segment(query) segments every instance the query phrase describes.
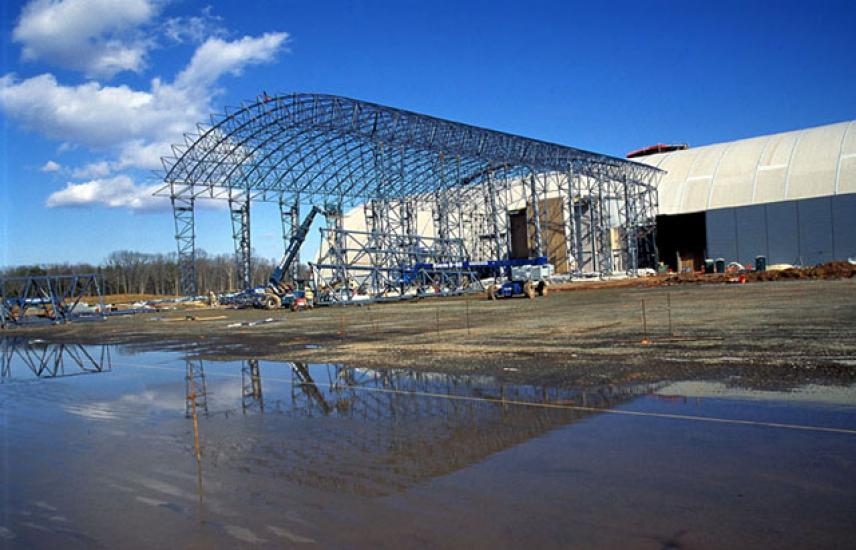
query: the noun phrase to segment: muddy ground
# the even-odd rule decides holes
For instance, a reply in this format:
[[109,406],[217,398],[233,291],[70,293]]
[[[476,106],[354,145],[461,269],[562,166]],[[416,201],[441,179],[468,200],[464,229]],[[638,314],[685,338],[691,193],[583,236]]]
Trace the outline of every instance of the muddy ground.
[[[590,382],[621,383],[669,378],[732,380],[747,387],[784,388],[812,382],[856,383],[856,278],[837,280],[793,280],[744,284],[684,285],[654,288],[589,288],[572,292],[558,292],[533,300],[519,298],[490,302],[477,295],[466,299],[429,299],[416,302],[343,307],[326,307],[307,312],[212,309],[194,310],[197,321],[182,321],[187,312],[161,312],[114,317],[102,322],[81,322],[58,326],[45,325],[2,331],[2,335],[70,342],[130,344],[141,349],[185,349],[211,359],[249,357],[311,362],[332,362],[376,368],[408,367],[441,372],[480,372],[496,374],[511,382],[568,385]],[[276,322],[251,326],[228,326],[272,317]],[[643,331],[642,312],[643,299],[647,326]],[[671,306],[671,332],[669,326],[668,302]]]

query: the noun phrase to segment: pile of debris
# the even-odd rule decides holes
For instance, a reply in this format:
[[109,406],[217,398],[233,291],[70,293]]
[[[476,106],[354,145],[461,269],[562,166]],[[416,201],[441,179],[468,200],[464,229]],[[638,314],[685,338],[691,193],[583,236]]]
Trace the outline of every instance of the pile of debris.
[[835,261],[811,267],[801,268],[790,268],[778,271],[765,271],[752,274],[752,280],[765,281],[769,281],[793,279],[839,279],[850,278],[856,276],[856,264],[845,261]]

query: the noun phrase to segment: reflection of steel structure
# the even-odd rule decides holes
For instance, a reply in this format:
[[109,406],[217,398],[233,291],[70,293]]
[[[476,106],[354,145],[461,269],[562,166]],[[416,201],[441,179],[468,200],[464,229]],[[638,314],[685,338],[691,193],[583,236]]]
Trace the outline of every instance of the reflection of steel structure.
[[257,409],[262,413],[264,410],[264,399],[263,401],[261,378],[259,368],[259,362],[256,358],[242,361],[242,367],[241,371],[242,377],[242,409],[244,413],[252,409]]
[[65,322],[86,315],[94,315],[91,310],[83,312],[80,306],[83,297],[98,297],[100,307],[99,312],[104,312],[101,276],[96,274],[74,274],[68,275],[8,277],[0,279],[0,328],[12,324],[19,324],[38,319],[59,322]]
[[[446,474],[558,428],[596,414],[596,408],[608,408],[650,392],[657,385],[605,386],[565,389],[499,384],[491,377],[453,376],[398,370],[378,371],[337,366],[291,363],[290,395],[267,392],[263,414],[283,415],[297,422],[290,437],[272,439],[266,434],[241,433],[243,452],[227,459],[266,475],[323,488],[343,489],[365,494],[385,494],[428,478]],[[253,370],[258,374],[258,361],[245,361],[241,370],[247,373],[242,394],[245,404],[251,385]],[[301,419],[338,417],[336,424],[327,421],[304,423]],[[582,406],[587,410],[561,409],[561,405]],[[519,403],[547,406],[526,406]]]
[[25,338],[2,338],[0,342],[0,381],[13,377],[13,364],[23,365],[38,378],[52,378],[104,372],[113,369],[109,346],[105,345],[87,346],[79,344],[70,344],[30,342]]
[[205,378],[204,365],[201,359],[185,358],[186,368],[185,382],[186,388],[186,417],[191,419],[194,415],[194,411],[202,411],[204,415],[208,415],[207,391]]
[[[371,255],[376,279],[401,266],[418,231],[416,219],[420,212],[429,214],[438,257],[456,257],[460,253],[442,247],[462,241],[466,255],[473,259],[507,259],[512,250],[509,208],[523,208],[531,256],[547,255],[554,234],[561,234],[561,253],[572,270],[614,271],[617,257],[626,271],[634,271],[639,263],[639,245],[652,232],[658,169],[626,160],[351,99],[327,95],[295,94],[264,98],[220,115],[174,148],[174,155],[164,160],[166,186],[157,193],[171,198],[184,292],[196,294],[194,209],[197,198],[229,200],[239,271],[246,286],[250,269],[250,204],[253,200],[279,204],[285,240],[291,239],[301,203],[326,204],[328,230],[341,232],[343,209],[364,204],[368,247],[394,252]],[[339,259],[332,272],[350,267],[347,259]]]

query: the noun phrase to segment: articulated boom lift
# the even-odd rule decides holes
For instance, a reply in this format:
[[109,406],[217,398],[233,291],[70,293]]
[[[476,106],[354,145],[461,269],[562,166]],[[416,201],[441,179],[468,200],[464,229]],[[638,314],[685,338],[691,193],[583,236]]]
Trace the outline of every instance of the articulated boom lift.
[[289,284],[285,282],[285,277],[294,261],[300,248],[305,240],[316,215],[325,211],[314,205],[312,209],[303,221],[288,246],[281,261],[271,275],[265,288],[265,293],[258,301],[258,305],[267,309],[276,309],[282,307],[284,298],[293,290]]

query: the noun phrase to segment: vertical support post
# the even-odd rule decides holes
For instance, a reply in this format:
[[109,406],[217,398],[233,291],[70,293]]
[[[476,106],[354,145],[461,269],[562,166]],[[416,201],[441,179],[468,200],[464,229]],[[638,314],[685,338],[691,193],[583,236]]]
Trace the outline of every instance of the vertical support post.
[[511,255],[506,245],[504,248],[501,235],[499,219],[500,215],[508,215],[504,211],[500,214],[497,204],[497,198],[498,198],[496,186],[493,177],[493,169],[488,174],[488,188],[489,200],[488,204],[489,208],[488,216],[490,218],[494,241],[494,257],[488,259],[503,260]]
[[230,197],[229,202],[232,227],[232,234],[235,247],[238,282],[242,287],[243,291],[253,287],[252,276],[251,244],[250,237],[250,200],[249,195],[246,191],[243,195]]
[[600,263],[598,243],[598,229],[599,225],[598,218],[599,203],[595,200],[595,196],[590,190],[588,198],[589,198],[589,232],[591,251],[592,272],[600,272]]
[[345,285],[348,285],[348,274],[346,270],[346,250],[345,235],[343,231],[343,225],[342,212],[343,204],[341,200],[330,208],[326,209],[325,214],[326,224],[328,228],[328,248],[334,261],[335,267],[334,279]]
[[625,268],[628,273],[638,277],[638,224],[636,202],[634,193],[630,190],[627,175],[624,174],[622,180],[624,194],[625,226],[627,254],[627,264]]
[[581,275],[587,262],[584,256],[583,219],[583,211],[582,176],[575,174],[571,187],[571,193],[572,209],[574,221],[574,244],[576,253],[577,267],[576,275]]
[[177,258],[180,275],[180,291],[187,296],[194,296],[198,295],[195,260],[195,230],[194,199],[191,186],[183,192],[178,192],[173,185],[171,197],[175,227],[175,236],[177,244],[178,254]]
[[566,269],[568,274],[576,272],[578,268],[578,264],[576,255],[574,221],[573,212],[574,204],[572,183],[573,174],[570,165],[564,174],[558,175],[560,182],[558,186],[559,198],[562,210],[562,224],[564,236],[566,263]]
[[[281,194],[279,198],[279,208],[284,251],[288,250],[290,242],[294,239],[297,234],[300,223],[300,202],[299,195],[294,195],[291,205],[284,194]],[[298,276],[299,253],[299,249],[295,254],[294,260],[291,266],[291,278],[294,279]]]
[[604,186],[608,184],[603,179],[599,179],[597,187],[598,196],[597,205],[598,214],[597,217],[597,229],[599,245],[598,252],[599,257],[598,262],[600,269],[602,275],[611,275],[613,271],[612,263],[611,236],[609,218],[610,214],[609,209],[609,188],[604,193]]
[[[296,195],[290,211],[291,231],[292,238],[297,236],[301,222],[300,217],[300,200],[299,195]],[[294,259],[291,266],[292,276],[292,280],[297,279],[300,261],[300,249],[296,248],[294,255]]]

